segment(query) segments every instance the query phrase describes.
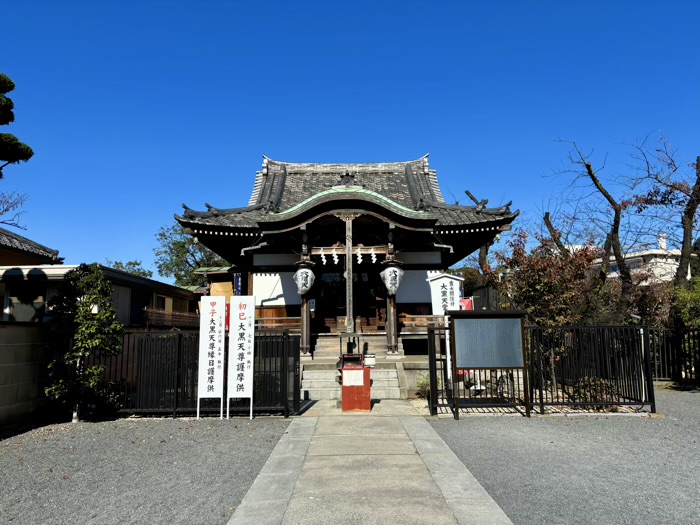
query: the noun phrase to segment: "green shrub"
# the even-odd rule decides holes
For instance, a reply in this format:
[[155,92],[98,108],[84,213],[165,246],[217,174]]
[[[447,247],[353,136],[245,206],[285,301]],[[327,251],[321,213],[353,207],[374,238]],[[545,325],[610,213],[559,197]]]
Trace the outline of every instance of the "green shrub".
[[429,399],[430,395],[430,379],[429,374],[426,374],[417,384],[416,396],[421,399]]
[[[572,397],[575,402],[580,403],[600,403],[613,402],[619,399],[619,390],[613,382],[597,377],[585,377],[578,380],[574,388]],[[598,410],[605,410],[605,406],[590,404],[592,405],[582,405],[584,408]]]

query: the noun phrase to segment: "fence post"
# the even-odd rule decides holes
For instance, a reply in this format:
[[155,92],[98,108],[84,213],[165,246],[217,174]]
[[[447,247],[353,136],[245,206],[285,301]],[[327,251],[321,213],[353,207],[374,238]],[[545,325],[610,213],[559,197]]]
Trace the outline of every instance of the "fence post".
[[281,352],[283,363],[282,369],[280,394],[282,398],[281,400],[283,404],[283,414],[285,418],[289,418],[289,405],[288,384],[289,360],[291,341],[289,336],[289,332],[285,330],[282,336],[282,347]]
[[[538,369],[539,373],[539,389],[540,409],[540,413],[543,414],[545,413],[544,401],[544,397],[545,383],[543,366],[542,359],[543,352],[542,351],[542,345],[541,338],[538,338],[537,348],[534,353],[536,354],[537,364]],[[538,335],[545,335],[538,330]]]
[[650,355],[649,338],[649,330],[646,326],[640,329],[642,335],[643,349],[642,347],[644,361],[647,390],[648,400],[651,406],[651,413],[656,413],[655,397]]
[[181,358],[182,348],[182,342],[183,334],[179,332],[177,334],[176,356],[175,381],[175,390],[173,412],[173,418],[177,417],[176,416],[178,406],[180,385]]
[[436,355],[436,343],[435,345],[436,332],[434,328],[428,328],[429,370],[430,391],[429,398],[429,410],[431,416],[437,416],[437,378]]
[[673,327],[671,355],[672,366],[671,379],[679,383],[682,379],[682,362],[684,358],[683,346],[683,342],[680,328],[677,325]]

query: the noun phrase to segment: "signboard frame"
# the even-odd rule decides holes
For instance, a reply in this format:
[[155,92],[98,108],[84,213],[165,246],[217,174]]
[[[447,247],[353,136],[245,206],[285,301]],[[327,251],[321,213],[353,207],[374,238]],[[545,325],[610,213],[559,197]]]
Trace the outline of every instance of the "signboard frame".
[[[527,418],[530,417],[529,382],[528,373],[528,364],[525,333],[525,322],[526,312],[517,310],[483,310],[479,311],[451,310],[446,313],[449,317],[449,354],[451,358],[450,368],[453,392],[457,392],[457,382],[459,375],[458,370],[489,370],[518,369],[522,370],[523,380],[523,392]],[[519,320],[519,336],[520,348],[517,354],[511,353],[510,358],[518,358],[503,364],[494,363],[477,362],[472,365],[464,366],[464,353],[459,351],[470,342],[456,336],[458,331],[463,333],[463,329],[457,330],[459,322],[464,320],[475,321],[497,321],[490,326],[496,326],[499,320],[508,321]],[[454,396],[456,418],[458,418],[459,410],[459,396]],[[465,329],[469,325],[462,324]]]

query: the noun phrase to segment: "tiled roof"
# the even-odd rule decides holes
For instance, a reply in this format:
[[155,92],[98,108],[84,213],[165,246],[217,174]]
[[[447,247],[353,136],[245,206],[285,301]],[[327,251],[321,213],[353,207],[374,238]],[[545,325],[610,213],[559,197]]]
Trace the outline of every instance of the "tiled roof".
[[14,251],[46,258],[47,262],[56,263],[61,263],[64,259],[58,256],[59,252],[37,243],[31,240],[6,229],[0,227],[0,246]]
[[457,225],[492,222],[511,223],[515,216],[508,207],[490,209],[483,206],[462,206],[446,204],[439,187],[435,170],[430,169],[427,155],[417,160],[404,162],[361,164],[321,164],[280,162],[264,157],[262,170],[257,172],[253,192],[246,208],[228,209],[217,209],[207,205],[208,212],[197,212],[183,205],[185,212],[182,217],[175,217],[184,225],[201,225],[230,228],[258,228],[261,222],[274,222],[276,216],[289,217],[295,211],[304,209],[303,204],[324,192],[335,190],[335,198],[370,200],[374,202],[389,201],[397,206],[391,206],[400,213],[404,210],[406,216],[432,218],[437,218],[436,226]]

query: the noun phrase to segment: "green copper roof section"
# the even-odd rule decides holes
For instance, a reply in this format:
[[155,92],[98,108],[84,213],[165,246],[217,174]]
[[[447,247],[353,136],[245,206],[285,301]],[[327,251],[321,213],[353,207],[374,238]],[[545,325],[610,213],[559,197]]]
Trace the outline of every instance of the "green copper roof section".
[[234,272],[235,266],[222,266],[218,267],[202,267],[195,269],[193,273],[198,274],[203,274],[208,273],[206,274],[221,273],[229,273]]
[[347,187],[334,187],[316,194],[309,198],[282,212],[275,214],[273,220],[284,220],[286,217],[294,215],[303,209],[312,207],[313,205],[330,199],[336,197],[347,197],[351,198],[356,197],[366,200],[374,201],[402,215],[413,218],[422,219],[432,218],[432,214],[421,211],[412,210],[380,194],[361,187],[353,186]]

